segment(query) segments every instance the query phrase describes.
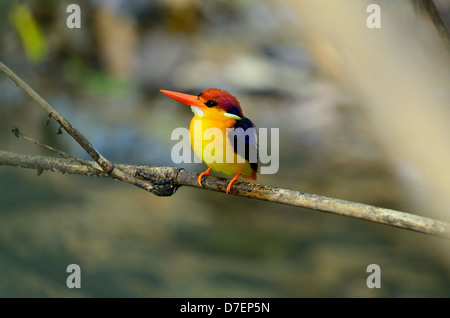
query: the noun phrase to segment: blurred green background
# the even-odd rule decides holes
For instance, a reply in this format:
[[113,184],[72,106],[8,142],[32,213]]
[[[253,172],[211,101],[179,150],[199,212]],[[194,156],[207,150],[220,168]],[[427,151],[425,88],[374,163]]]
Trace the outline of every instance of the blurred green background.
[[[195,0],[75,1],[81,7],[81,29],[69,29],[66,25],[68,1],[6,1],[0,3],[0,60],[23,79],[90,140],[103,155],[113,162],[153,165],[171,165],[171,131],[178,127],[188,127],[192,114],[189,108],[162,95],[159,88],[195,94],[211,86],[226,89],[238,98],[245,114],[259,127],[280,128],[280,169],[275,175],[259,175],[258,183],[308,192],[425,215],[428,211],[411,203],[408,189],[386,156],[356,99],[325,72],[308,40],[299,35],[306,27],[285,2],[248,0],[218,1]],[[443,239],[344,217],[191,188],[180,188],[173,197],[160,198],[127,184],[104,179],[57,174],[0,166],[0,297],[450,297],[449,244]],[[47,126],[47,114],[8,78],[0,73],[0,150],[54,156],[14,136],[10,130],[15,125],[25,134],[84,159],[89,158],[67,134],[57,135],[57,125],[53,122]],[[73,262],[81,267],[81,289],[66,288],[67,266]],[[369,289],[366,285],[368,264],[378,264],[381,268],[381,289]],[[447,23],[450,13],[449,1],[437,1]],[[179,166],[198,172],[205,170],[205,164],[187,164]],[[362,10],[361,15],[363,26],[367,13]]]

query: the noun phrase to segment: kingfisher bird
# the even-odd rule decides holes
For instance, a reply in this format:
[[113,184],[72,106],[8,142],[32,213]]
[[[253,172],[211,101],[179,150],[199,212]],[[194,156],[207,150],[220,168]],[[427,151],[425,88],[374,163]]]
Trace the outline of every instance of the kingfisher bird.
[[[198,178],[198,183],[202,186],[202,180],[203,176],[208,176],[211,170],[228,175],[234,176],[228,184],[226,191],[227,195],[230,192],[232,184],[241,176],[247,179],[257,180],[258,167],[257,142],[256,128],[249,118],[244,117],[242,110],[238,101],[235,97],[226,91],[215,88],[210,88],[202,91],[198,96],[163,90],[159,90],[164,94],[178,101],[190,106],[194,114],[190,124],[190,142],[195,154],[208,166],[208,169],[200,174]],[[207,138],[205,133],[210,128],[216,128],[213,131],[221,133],[222,139],[215,135],[214,138]],[[205,148],[210,149],[214,149],[214,153],[206,151]],[[201,140],[201,145],[195,142],[197,140]]]

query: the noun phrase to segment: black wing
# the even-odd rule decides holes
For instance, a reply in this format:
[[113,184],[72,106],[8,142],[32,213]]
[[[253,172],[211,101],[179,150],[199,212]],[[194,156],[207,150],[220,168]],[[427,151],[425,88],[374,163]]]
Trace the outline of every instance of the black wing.
[[240,120],[236,120],[236,124],[234,126],[232,131],[227,135],[233,145],[235,153],[244,158],[249,162],[252,169],[258,172],[258,155],[257,134],[256,129],[253,123],[246,117],[242,116]]

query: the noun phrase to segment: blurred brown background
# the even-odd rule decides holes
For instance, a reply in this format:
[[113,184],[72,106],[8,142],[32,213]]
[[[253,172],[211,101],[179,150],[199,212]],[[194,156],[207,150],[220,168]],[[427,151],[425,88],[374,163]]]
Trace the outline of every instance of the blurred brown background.
[[[450,159],[449,138],[450,76],[449,57],[432,23],[419,7],[408,1],[265,1],[249,0],[217,1],[195,0],[77,1],[81,8],[81,30],[66,27],[68,1],[42,1],[2,1],[0,5],[0,60],[13,70],[76,127],[112,162],[149,165],[172,165],[170,132],[177,127],[188,127],[192,114],[190,108],[166,98],[158,89],[195,93],[211,86],[228,90],[238,98],[246,115],[259,127],[280,128],[280,170],[274,175],[259,175],[258,183],[287,188],[385,207],[450,221]],[[443,239],[353,219],[184,187],[170,198],[159,198],[129,185],[102,179],[47,173],[37,177],[36,171],[0,166],[0,297],[450,297],[450,244]],[[46,125],[47,115],[4,75],[0,73],[0,149],[17,152],[53,155],[14,137],[10,129],[15,126],[28,135],[86,160],[87,156],[67,134],[56,135],[57,124]],[[74,263],[81,266],[81,289],[71,290],[66,287],[67,265]],[[378,3],[381,8],[381,29],[367,29],[367,4]],[[369,289],[366,285],[368,264],[380,265],[382,289]],[[450,1],[435,0],[445,22],[450,25]],[[183,164],[186,169],[201,172],[206,165]]]

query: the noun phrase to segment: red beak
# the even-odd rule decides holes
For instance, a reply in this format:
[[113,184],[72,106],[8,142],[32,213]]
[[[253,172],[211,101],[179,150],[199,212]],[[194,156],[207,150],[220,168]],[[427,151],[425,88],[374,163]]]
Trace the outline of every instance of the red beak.
[[191,106],[195,106],[200,108],[204,108],[205,106],[206,105],[199,101],[198,96],[185,94],[182,93],[165,90],[160,90],[161,92],[170,97],[180,102]]

